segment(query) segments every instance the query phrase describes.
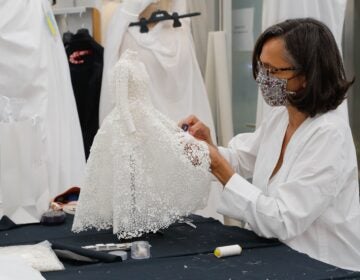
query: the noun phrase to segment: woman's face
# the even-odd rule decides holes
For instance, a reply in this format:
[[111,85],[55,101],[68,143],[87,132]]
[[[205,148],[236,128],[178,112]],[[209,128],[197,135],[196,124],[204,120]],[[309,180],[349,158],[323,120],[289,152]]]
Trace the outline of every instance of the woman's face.
[[264,45],[261,52],[260,58],[260,62],[268,71],[272,76],[288,80],[287,87],[287,91],[297,92],[306,86],[305,76],[301,75],[297,75],[296,70],[278,70],[280,69],[293,68],[296,66],[291,64],[290,60],[286,54],[285,44],[282,38],[272,38],[267,41]]

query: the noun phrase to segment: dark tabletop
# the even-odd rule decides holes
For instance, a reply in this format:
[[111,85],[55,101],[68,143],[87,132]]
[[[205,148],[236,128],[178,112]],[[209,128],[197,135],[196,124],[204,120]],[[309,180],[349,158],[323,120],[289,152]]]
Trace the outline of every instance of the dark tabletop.
[[[42,273],[46,279],[85,279],[89,280],[108,279],[270,279],[360,279],[360,274],[330,266],[295,251],[275,240],[262,238],[250,231],[234,227],[225,226],[213,219],[196,216],[191,216],[197,229],[183,223],[177,223],[159,233],[145,235],[137,240],[147,240],[151,245],[151,258],[147,260],[135,260],[129,259],[123,262],[118,258],[108,258],[108,253],[101,253],[96,263],[78,262],[61,259],[66,267],[65,271]],[[9,230],[0,231],[0,246],[27,244],[34,244],[48,239],[57,248],[74,248],[75,252],[82,254],[81,246],[102,243],[110,243],[129,242],[129,240],[118,240],[111,230],[103,231],[92,230],[76,234],[71,232],[72,216],[68,215],[65,223],[58,226],[45,226],[37,224],[17,227]],[[229,245],[238,244],[244,249],[241,255],[218,259],[212,253],[216,247]]]

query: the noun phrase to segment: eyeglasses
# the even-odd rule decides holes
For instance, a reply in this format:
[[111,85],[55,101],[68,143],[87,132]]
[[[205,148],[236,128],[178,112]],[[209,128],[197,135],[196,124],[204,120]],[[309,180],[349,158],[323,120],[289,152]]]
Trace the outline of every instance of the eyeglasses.
[[287,71],[295,71],[300,69],[296,67],[292,67],[278,68],[269,66],[260,61],[257,62],[259,68],[264,70],[264,71],[267,75],[271,74],[272,75],[282,72]]

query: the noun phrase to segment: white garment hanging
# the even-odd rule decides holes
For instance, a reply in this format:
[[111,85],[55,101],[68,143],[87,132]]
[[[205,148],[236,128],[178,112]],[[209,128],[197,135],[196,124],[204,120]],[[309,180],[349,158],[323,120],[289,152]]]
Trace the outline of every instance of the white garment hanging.
[[102,45],[106,48],[106,37],[109,23],[111,18],[112,18],[113,14],[118,7],[121,1],[104,0],[101,8],[101,32],[102,36],[101,41]]
[[[288,114],[285,106],[271,110],[269,117],[254,133],[241,134],[233,138],[228,148],[219,148],[221,152],[238,172],[227,183],[222,194],[220,213],[247,222],[254,231],[261,236],[278,238],[292,248],[319,260],[345,269],[360,270],[360,214],[358,172],[355,149],[349,125],[343,118],[342,113],[336,110],[311,118],[307,118],[295,132],[287,146],[282,165],[270,185],[269,179],[279,158],[283,140],[288,123]],[[252,184],[243,178],[253,178]]]
[[194,46],[196,53],[197,60],[199,64],[202,73],[205,78],[206,65],[207,59],[208,40],[209,32],[213,31],[218,30],[217,23],[218,11],[219,5],[218,1],[214,0],[185,0],[188,8],[188,12],[200,12],[201,16],[194,18],[194,20],[191,20],[191,26],[192,34],[194,41]]
[[[347,0],[300,0],[302,1],[294,0],[266,0],[264,3],[263,9],[262,30],[264,30],[272,25],[283,21],[287,19],[306,17],[311,17],[321,21],[329,27],[333,34],[337,43],[340,53],[342,53],[342,43],[341,45],[346,5]],[[271,107],[265,103],[260,92],[258,96],[256,123],[258,127],[266,116],[271,111]],[[345,100],[338,108],[345,120],[348,122],[348,117],[347,100]]]
[[[0,100],[3,109],[0,113],[0,145],[2,151],[0,155],[0,187],[3,197],[3,203],[9,203],[10,195],[21,201],[16,204],[4,205],[4,213],[12,218],[13,213],[22,213],[19,218],[21,222],[38,220],[43,210],[47,208],[51,198],[73,185],[79,184],[82,178],[85,166],[85,160],[81,134],[65,51],[55,21],[50,24],[52,17],[51,8],[48,1],[0,0]],[[20,222],[15,217],[14,222]],[[10,151],[15,151],[11,156]]]
[[217,32],[210,32],[209,34],[205,80],[213,115],[215,120],[216,132],[219,145],[226,145],[234,135],[232,115],[232,99],[231,86],[228,61],[226,43],[226,34],[222,30]]
[[113,232],[117,234],[119,238],[132,238],[148,232],[155,232],[161,228],[165,228],[182,216],[186,216],[195,210],[203,208],[207,202],[211,178],[209,171],[210,161],[208,147],[204,142],[199,142],[179,128],[177,124],[155,109],[151,103],[149,93],[149,87],[150,79],[143,64],[138,60],[136,52],[127,50],[123,53],[119,61],[113,69],[112,82],[110,86],[116,97],[116,106],[105,119],[94,140],[87,166],[85,182],[82,187],[73,225],[73,231],[78,232],[89,228],[104,229],[113,227]]
[[[116,100],[107,89],[109,76],[108,72],[115,64],[118,60],[121,54],[128,48],[138,51],[140,60],[144,63],[150,76],[151,81],[150,86],[150,96],[153,103],[156,108],[176,122],[192,114],[197,116],[215,133],[212,116],[204,83],[196,58],[191,33],[189,19],[181,19],[182,27],[178,28],[172,28],[172,22],[168,21],[158,23],[149,33],[139,33],[139,27],[128,27],[129,23],[138,21],[138,18],[125,12],[121,5],[114,14],[109,27],[104,58],[104,69],[102,89],[100,101],[100,121],[101,123],[114,106]],[[172,1],[172,10],[180,14],[186,12],[186,1],[180,0]]]

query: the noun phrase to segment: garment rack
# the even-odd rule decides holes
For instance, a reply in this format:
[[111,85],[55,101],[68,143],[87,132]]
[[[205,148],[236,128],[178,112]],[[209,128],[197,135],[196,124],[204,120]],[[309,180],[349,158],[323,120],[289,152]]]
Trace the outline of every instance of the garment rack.
[[199,12],[197,12],[180,15],[176,12],[172,13],[171,15],[166,11],[162,10],[158,10],[158,11],[153,12],[149,19],[141,18],[139,22],[133,22],[129,24],[129,27],[136,26],[140,26],[140,32],[142,33],[146,33],[149,31],[148,24],[155,23],[162,21],[169,20],[174,20],[173,27],[181,27],[182,25],[180,21],[181,18],[184,18],[198,16],[202,14]]

